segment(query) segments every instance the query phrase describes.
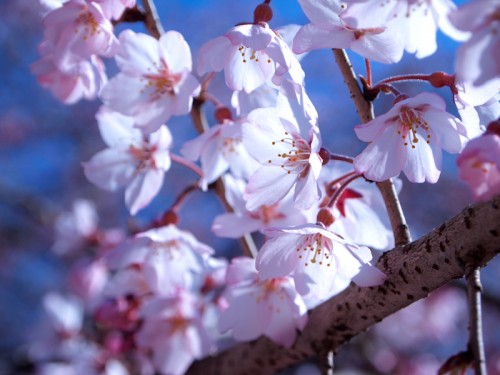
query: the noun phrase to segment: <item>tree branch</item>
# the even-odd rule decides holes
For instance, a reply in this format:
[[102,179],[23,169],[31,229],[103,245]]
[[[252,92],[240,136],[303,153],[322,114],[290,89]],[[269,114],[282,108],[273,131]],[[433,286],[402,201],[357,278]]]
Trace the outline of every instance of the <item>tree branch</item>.
[[155,6],[154,1],[150,0],[142,0],[145,12],[145,25],[149,33],[156,38],[159,39],[164,32],[164,31]]
[[[406,245],[411,242],[411,235],[404,216],[393,182],[391,179],[376,183],[384,200],[395,239],[396,246]],[[333,49],[334,57],[340,70],[360,118],[363,124],[374,119],[373,107],[370,101],[366,100],[362,92],[351,64],[346,53],[343,49]]]
[[481,296],[482,288],[480,280],[480,268],[472,268],[466,276],[467,283],[469,310],[469,350],[473,352],[475,375],[486,375],[486,365],[482,328],[481,303]]
[[359,334],[391,314],[426,296],[432,291],[452,280],[465,276],[466,267],[482,267],[500,252],[500,229],[498,225],[500,221],[500,195],[492,200],[472,205],[422,238],[403,247],[397,247],[382,256],[377,265],[387,276],[385,283],[377,287],[361,288],[352,284],[343,292],[309,312],[309,322],[292,347],[286,348],[275,343],[264,337],[254,341],[237,345],[215,356],[195,362],[188,371],[188,375],[253,374],[271,374],[324,352],[324,348],[338,349],[350,339]]

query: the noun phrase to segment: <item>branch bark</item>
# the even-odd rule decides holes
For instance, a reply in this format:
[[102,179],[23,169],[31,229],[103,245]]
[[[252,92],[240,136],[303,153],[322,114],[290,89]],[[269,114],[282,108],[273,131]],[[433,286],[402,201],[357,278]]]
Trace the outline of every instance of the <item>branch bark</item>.
[[352,338],[393,313],[426,296],[431,292],[450,281],[464,276],[468,267],[483,267],[500,252],[500,195],[491,200],[472,205],[428,234],[404,247],[397,247],[382,256],[377,265],[387,275],[387,279],[383,285],[376,287],[361,288],[352,284],[348,289],[309,312],[309,322],[292,347],[288,348],[276,344],[264,337],[254,341],[237,345],[215,356],[195,362],[188,371],[188,375],[253,374],[271,374],[324,352],[324,347],[336,350]]

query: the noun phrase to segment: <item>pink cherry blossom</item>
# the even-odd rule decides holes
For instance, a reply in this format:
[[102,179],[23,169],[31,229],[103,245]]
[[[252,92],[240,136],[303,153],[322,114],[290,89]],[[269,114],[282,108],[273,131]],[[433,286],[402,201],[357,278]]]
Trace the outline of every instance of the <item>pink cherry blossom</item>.
[[81,249],[87,242],[97,231],[98,217],[95,207],[92,202],[82,199],[78,199],[73,202],[73,206],[71,211],[60,214],[55,221],[55,235],[56,239],[53,248],[54,252],[58,254],[64,254],[74,252]]
[[244,90],[249,93],[270,80],[276,74],[283,75],[290,69],[295,58],[287,45],[282,38],[278,35],[265,24],[240,24],[221,36],[216,38],[204,44],[201,49],[198,64],[198,73],[201,75],[207,72],[224,70],[226,83],[229,88],[236,91]]
[[250,211],[246,209],[246,202],[243,198],[243,193],[246,185],[244,181],[235,178],[227,173],[223,178],[224,182],[226,199],[234,210],[232,213],[225,213],[217,216],[214,220],[212,227],[212,231],[218,236],[232,238],[238,238],[250,233],[273,226],[286,226],[302,224],[306,222],[305,214],[300,210],[295,207],[291,199],[286,199],[269,206],[265,205],[261,206],[254,210]]
[[263,335],[284,346],[291,346],[295,340],[297,334],[296,330],[302,330],[307,322],[307,309],[301,297],[296,292],[293,279],[288,277],[265,279],[260,279],[255,267],[255,260],[248,258],[234,258],[229,266],[226,278],[227,286],[223,295],[228,305],[219,315],[219,327],[223,332],[231,329],[233,337],[239,341],[247,341],[255,339]]
[[52,324],[55,331],[60,335],[66,337],[74,336],[80,332],[83,322],[83,305],[80,300],[72,296],[64,296],[54,292],[52,292],[44,296],[43,303],[46,312]]
[[381,27],[386,27],[384,34],[396,40],[401,40],[400,47],[411,53],[415,53],[417,58],[424,58],[434,53],[437,49],[436,36],[438,28],[448,35],[463,41],[468,35],[455,29],[448,19],[448,14],[457,7],[451,0],[396,0],[392,1],[380,0],[371,1],[361,0],[352,0],[347,3],[347,9],[340,15],[341,19],[358,28],[367,29]]
[[269,238],[258,253],[256,264],[260,277],[266,279],[290,276],[294,278],[297,291],[308,298],[308,307],[311,308],[323,300],[341,292],[353,281],[362,286],[377,285],[384,281],[386,275],[368,263],[372,258],[370,250],[365,247],[359,247],[345,241],[333,232],[326,230],[322,224],[306,224],[301,226],[286,228],[272,228],[265,231]]
[[138,265],[150,290],[159,294],[168,295],[178,288],[183,288],[187,289],[199,287],[208,256],[215,252],[212,248],[200,242],[190,233],[179,229],[173,225],[157,228],[139,234],[116,249],[107,256],[108,263],[112,269],[122,269]]
[[464,180],[469,186],[472,191],[474,198],[481,201],[490,199],[500,193],[500,135],[492,133],[487,133],[484,135],[474,139],[469,142],[457,160],[460,178]]
[[468,131],[460,121],[445,110],[445,103],[442,98],[435,94],[429,93],[422,93],[417,96],[399,101],[385,114],[380,116],[369,122],[355,127],[356,136],[366,142],[371,142],[365,150],[355,158],[354,164],[356,171],[363,174],[366,178],[376,181],[382,181],[397,176],[402,170],[411,182],[429,182],[434,183],[438,180],[441,170],[441,148],[451,153],[457,153],[462,150],[468,137]]
[[40,85],[50,90],[55,97],[66,104],[72,104],[82,99],[92,100],[97,97],[102,88],[107,82],[107,78],[104,65],[99,57],[92,55],[87,59],[75,59],[73,64],[66,66],[65,70],[60,69],[54,60],[54,48],[47,42],[42,42],[39,48],[42,58],[31,65],[31,71],[37,78]]
[[159,129],[161,125],[173,115],[180,115],[187,114],[191,109],[193,97],[199,94],[200,87],[198,82],[191,73],[192,66],[191,53],[188,45],[181,34],[175,31],[166,32],[158,40],[148,35],[126,30],[119,35],[121,47],[115,58],[121,72],[111,80],[104,88],[101,96],[104,103],[111,108],[125,115],[133,117],[136,125],[149,132]]
[[461,30],[470,31],[472,36],[459,49],[457,53],[456,64],[457,79],[470,82],[476,87],[480,87],[493,81],[497,89],[500,87],[500,57],[499,53],[500,47],[500,3],[496,0],[479,0],[467,4],[450,14],[450,19],[455,26]]
[[[500,116],[500,112],[498,104],[498,97],[500,81],[492,80],[485,84],[479,87],[474,86],[471,82],[455,79],[455,87],[457,91],[454,95],[454,101],[463,123],[468,128],[470,138],[480,136],[485,130],[486,126],[489,122],[496,120]],[[481,106],[489,108],[490,113],[487,119],[480,119]],[[495,102],[497,105],[495,108]]]
[[197,303],[196,297],[185,292],[179,292],[176,296],[155,299],[149,302],[142,310],[144,322],[136,337],[136,342],[139,348],[151,350],[154,367],[162,374],[177,375],[183,375],[192,362],[208,354],[212,348],[212,343],[208,333],[202,323],[202,318]]
[[203,174],[200,184],[203,190],[206,190],[208,185],[213,182],[229,169],[234,174],[239,177],[248,178],[257,169],[259,165],[248,153],[242,142],[242,125],[243,119],[235,121],[227,120],[210,128],[196,138],[185,143],[181,150],[182,154],[192,160],[200,159],[202,168]]
[[247,201],[247,209],[251,211],[261,206],[275,204],[293,190],[295,204],[300,208],[310,208],[319,198],[320,193],[317,182],[322,165],[322,160],[319,154],[321,142],[317,125],[317,112],[307,96],[295,92],[295,96],[278,95],[276,108],[267,108],[254,110],[248,116],[248,122],[243,125],[243,142],[249,153],[263,165],[250,177],[244,196]]
[[387,33],[384,24],[377,27],[359,28],[348,19],[343,19],[340,15],[345,8],[339,0],[298,0],[304,12],[311,21],[300,29],[293,42],[293,52],[300,53],[321,48],[350,48],[355,52],[367,58],[384,63],[395,63],[401,59],[404,48],[401,39]]
[[96,116],[99,124],[101,135],[109,147],[93,156],[91,160],[83,164],[86,177],[93,183],[105,190],[114,191],[123,186],[127,186],[125,193],[125,202],[131,214],[134,215],[154,198],[162,186],[165,171],[169,170],[171,163],[169,153],[172,141],[171,134],[164,125],[155,132],[144,138],[140,130],[134,127],[134,122],[133,118],[125,116],[102,107]]
[[80,0],[69,0],[60,7],[55,9],[44,17],[45,38],[54,48],[54,60],[56,64],[60,69],[65,70],[79,60],[88,58],[92,55],[100,55],[109,57],[115,54],[118,47],[118,41],[113,32],[113,26],[108,18],[106,18],[99,4]]

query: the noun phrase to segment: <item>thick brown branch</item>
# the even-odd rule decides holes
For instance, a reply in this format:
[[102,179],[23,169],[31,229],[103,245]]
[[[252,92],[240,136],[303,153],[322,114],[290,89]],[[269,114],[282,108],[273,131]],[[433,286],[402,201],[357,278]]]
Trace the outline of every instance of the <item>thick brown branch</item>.
[[285,348],[265,338],[238,345],[214,357],[195,362],[187,373],[191,375],[250,374],[271,374],[304,360],[324,353],[324,348],[335,350],[352,338],[393,313],[426,296],[432,291],[452,280],[465,276],[465,267],[482,267],[500,252],[500,195],[492,200],[470,206],[456,216],[425,236],[404,247],[398,247],[382,256],[377,266],[388,276],[383,286],[362,288],[352,285],[341,294],[329,300],[310,312],[308,324],[291,348]]
[[[386,206],[389,218],[394,234],[396,246],[405,245],[411,242],[411,236],[395,189],[392,180],[390,179],[376,184],[380,191]],[[373,120],[374,116],[372,103],[365,99],[362,92],[354,71],[346,53],[343,49],[333,49],[333,53],[340,70],[360,118],[363,123]]]

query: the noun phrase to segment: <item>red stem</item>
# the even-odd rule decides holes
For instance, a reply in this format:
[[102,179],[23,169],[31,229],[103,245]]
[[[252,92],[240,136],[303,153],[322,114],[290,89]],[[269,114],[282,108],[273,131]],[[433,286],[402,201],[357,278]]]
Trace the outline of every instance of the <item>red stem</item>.
[[365,64],[367,77],[366,80],[368,85],[371,86],[372,86],[372,74],[371,63],[369,59],[365,59]]
[[200,177],[202,177],[203,173],[201,169],[194,163],[178,155],[172,154],[170,154],[170,156],[171,160],[177,163],[186,167],[191,170],[195,173]]
[[333,208],[344,191],[350,183],[359,178],[363,176],[362,175],[358,173],[355,172],[355,174],[345,180],[341,185],[332,195],[328,204],[328,207]]

